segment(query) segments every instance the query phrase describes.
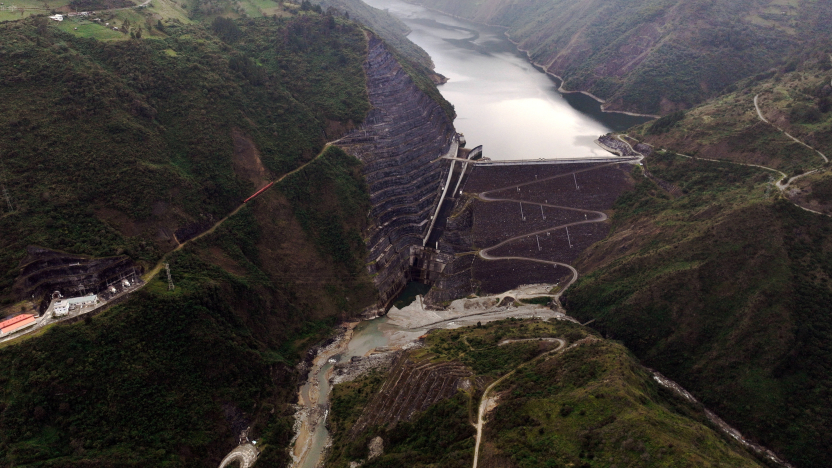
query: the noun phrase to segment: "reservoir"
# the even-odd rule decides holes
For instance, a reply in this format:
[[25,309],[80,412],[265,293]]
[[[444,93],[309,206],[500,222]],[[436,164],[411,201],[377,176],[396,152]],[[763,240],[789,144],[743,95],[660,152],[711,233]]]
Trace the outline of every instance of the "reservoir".
[[447,83],[439,86],[442,95],[456,107],[455,128],[465,135],[469,147],[483,145],[484,156],[497,160],[515,159],[568,158],[610,155],[593,142],[596,138],[611,131],[621,131],[650,119],[618,113],[602,113],[599,103],[590,97],[579,93],[560,94],[557,79],[535,68],[504,34],[504,29],[471,23],[398,0],[364,0],[371,6],[388,11],[400,19],[413,31],[408,38],[429,53],[435,64],[435,71],[449,78]]

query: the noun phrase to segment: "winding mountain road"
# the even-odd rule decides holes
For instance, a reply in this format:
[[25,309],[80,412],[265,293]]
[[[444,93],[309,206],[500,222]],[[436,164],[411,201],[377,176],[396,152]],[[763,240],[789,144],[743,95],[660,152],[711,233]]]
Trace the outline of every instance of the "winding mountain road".
[[[811,213],[829,217],[829,215],[804,207],[790,200],[786,194],[786,190],[794,181],[815,173],[821,172],[824,169],[821,167],[813,169],[802,174],[790,177],[785,173],[777,169],[765,166],[720,159],[705,158],[678,153],[675,153],[680,156],[691,159],[724,163],[760,168],[772,172],[776,173],[780,176],[775,185],[793,205],[803,210]],[[825,163],[829,162],[828,158],[821,152],[791,135],[765,118],[759,106],[759,93],[753,98],[754,107],[759,119],[763,122],[771,125],[791,139],[817,153],[822,157]],[[617,137],[629,145],[629,143],[622,136],[633,138],[626,134]],[[829,57],[832,61],[832,56]],[[649,146],[653,146],[646,143]]]
[[813,151],[820,155],[824,162],[828,163],[829,159],[823,153],[811,146],[793,136],[787,132],[783,129],[771,122],[764,117],[759,106],[758,100],[759,98],[759,94],[754,96],[754,105],[759,118],[764,122],[771,125],[788,137],[799,144],[800,144]]
[[495,245],[482,249],[478,253],[480,258],[491,261],[506,260],[519,260],[565,267],[573,273],[569,281],[554,297],[560,297],[566,289],[572,285],[578,278],[578,272],[573,266],[565,263],[540,259],[532,257],[512,256],[494,256],[488,252],[515,241],[535,235],[579,225],[604,222],[609,217],[603,212],[525,200],[506,198],[492,198],[489,194],[513,188],[527,186],[554,179],[565,177],[571,175],[621,163],[609,163],[602,165],[578,170],[567,173],[518,184],[514,184],[479,193],[476,197],[485,202],[505,202],[524,203],[528,205],[553,208],[596,215],[592,219],[557,225],[511,237]]

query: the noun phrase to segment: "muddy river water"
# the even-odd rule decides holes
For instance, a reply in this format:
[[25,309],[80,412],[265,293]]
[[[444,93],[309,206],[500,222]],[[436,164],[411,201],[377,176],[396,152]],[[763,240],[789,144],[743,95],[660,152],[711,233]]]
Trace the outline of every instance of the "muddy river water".
[[465,135],[469,147],[483,145],[484,156],[494,159],[514,159],[567,158],[610,155],[593,143],[597,137],[611,131],[621,131],[649,119],[622,114],[602,112],[599,103],[591,97],[579,93],[561,94],[558,90],[559,82],[533,66],[506,37],[502,28],[484,26],[458,19],[398,0],[364,0],[371,6],[388,11],[403,21],[413,31],[408,37],[430,54],[435,64],[435,70],[450,79],[438,88],[445,98],[454,105],[458,115],[454,126]]
[[311,468],[318,466],[329,438],[325,425],[328,414],[328,404],[331,387],[329,380],[333,366],[338,362],[348,361],[355,356],[364,356],[372,350],[390,345],[393,333],[399,332],[399,338],[414,339],[425,331],[405,330],[388,324],[388,317],[382,317],[360,323],[337,342],[321,351],[313,364],[308,381],[300,388],[299,404],[307,409],[299,420],[297,428],[299,432],[293,455],[295,462],[293,466]]

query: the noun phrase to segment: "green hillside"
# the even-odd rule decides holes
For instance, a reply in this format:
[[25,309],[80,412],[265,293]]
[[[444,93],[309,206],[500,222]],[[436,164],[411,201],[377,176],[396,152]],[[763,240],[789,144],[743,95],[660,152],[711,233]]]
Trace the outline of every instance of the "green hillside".
[[[660,152],[644,160],[653,180],[636,174],[641,181],[634,191],[618,199],[610,237],[586,251],[577,267],[586,273],[563,297],[569,312],[583,321],[594,319],[593,327],[622,342],[650,366],[660,370],[696,394],[703,403],[758,442],[778,452],[797,467],[822,466],[830,455],[828,444],[817,442],[831,438],[832,416],[828,404],[832,387],[827,370],[831,326],[826,304],[831,296],[829,246],[832,219],[806,212],[785,200],[773,185],[775,173],[763,169],[726,163],[700,161]],[[676,199],[653,182],[657,179],[677,187],[682,195]]]
[[[832,197],[827,192],[829,168],[821,154],[828,158],[832,153],[832,62],[828,53],[832,47],[823,45],[794,56],[784,66],[757,75],[732,86],[731,92],[702,104],[686,112],[631,130],[631,134],[657,147],[665,147],[681,153],[712,159],[721,159],[770,167],[792,176],[818,170],[815,174],[795,180],[785,194],[788,198],[806,208],[832,214]],[[755,96],[760,112],[768,122],[761,121],[754,104]],[[787,135],[795,136],[802,144]]]
[[[237,442],[236,436],[248,426],[263,444],[262,464],[286,464],[296,372],[293,367],[310,345],[330,333],[336,318],[352,316],[376,301],[376,292],[362,268],[366,254],[362,236],[369,204],[359,161],[335,148],[323,146],[362,120],[368,108],[362,65],[366,54],[366,32],[345,19],[304,11],[292,17],[213,22],[211,26],[165,23],[163,37],[106,41],[78,37],[38,18],[0,24],[0,145],[6,186],[15,208],[0,217],[0,268],[4,306],[19,301],[10,288],[28,244],[96,256],[125,253],[149,270],[166,252],[175,287],[171,292],[162,274],[126,302],[79,323],[53,326],[38,336],[0,345],[0,466],[214,466]],[[226,216],[258,187],[297,169],[214,231],[173,253],[177,235],[189,237]]]
[[[408,358],[421,365],[456,361],[470,369],[472,386],[413,415],[412,419],[389,426],[375,426],[358,433],[350,431],[359,415],[378,410],[368,404],[388,376],[378,371],[358,380],[338,385],[333,389],[331,428],[335,430],[333,448],[326,466],[343,467],[368,456],[368,442],[377,436],[383,439],[383,453],[361,465],[375,468],[405,466],[471,467],[476,432],[473,427],[484,388],[502,376],[508,376],[489,393],[497,396],[497,404],[486,420],[478,466],[535,467],[583,466],[588,467],[644,467],[761,466],[753,457],[709,428],[701,409],[688,405],[659,386],[622,345],[602,339],[574,323],[508,320],[477,327],[432,331],[425,340],[425,347],[408,353]],[[566,350],[558,351],[557,345],[537,338],[560,337],[567,342]],[[412,380],[409,384],[425,392],[433,391]],[[526,340],[501,346],[497,344],[508,339]]]
[[[3,235],[0,241],[0,290],[8,294],[26,245],[33,244],[96,256],[125,253],[149,267],[165,252],[176,246],[176,230],[218,221],[261,185],[307,162],[321,150],[326,139],[334,139],[364,117],[368,109],[362,66],[365,47],[364,32],[353,25],[314,14],[279,20],[263,19],[209,29],[197,26],[166,26],[167,39],[106,42],[72,37],[49,25],[40,29],[37,19],[0,25],[2,63],[0,69],[5,85],[0,93],[0,141],[6,184],[16,210],[0,218]],[[250,177],[245,166],[261,166],[262,172]],[[253,145],[253,153],[235,147]]]
[[652,0],[635,2],[623,0],[532,0],[525,2],[505,0],[484,1],[468,0],[418,0],[417,3],[475,21],[508,27],[508,35],[537,63],[565,80],[564,88],[589,92],[607,101],[606,108],[653,114],[665,114],[692,106],[715,96],[736,80],[764,71],[781,62],[788,53],[803,49],[817,38],[827,37],[832,20],[832,10],[827,3],[799,0],[790,2],[776,1],[726,0],[706,1]]

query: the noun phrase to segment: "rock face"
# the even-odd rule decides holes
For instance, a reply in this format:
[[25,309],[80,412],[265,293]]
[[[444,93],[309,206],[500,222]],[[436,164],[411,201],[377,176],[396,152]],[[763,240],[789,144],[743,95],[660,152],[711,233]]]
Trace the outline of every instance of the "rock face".
[[445,161],[431,163],[451,150],[456,134],[451,119],[436,102],[418,88],[411,78],[378,38],[370,35],[368,57],[365,64],[370,102],[373,108],[360,128],[335,143],[340,147],[361,160],[373,207],[371,214],[372,225],[364,235],[369,252],[368,268],[378,289],[382,306],[389,304],[407,282],[411,246],[422,246],[439,199],[442,182],[447,175],[448,165]]
[[128,276],[132,282],[141,272],[127,255],[103,258],[94,258],[86,256],[69,254],[29,245],[26,257],[20,261],[20,273],[14,285],[15,296],[21,299],[32,297],[45,298],[44,307],[48,304],[48,295],[57,290],[67,297],[80,296],[105,290],[109,284],[118,282]]

